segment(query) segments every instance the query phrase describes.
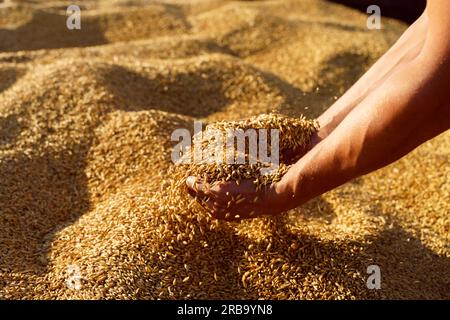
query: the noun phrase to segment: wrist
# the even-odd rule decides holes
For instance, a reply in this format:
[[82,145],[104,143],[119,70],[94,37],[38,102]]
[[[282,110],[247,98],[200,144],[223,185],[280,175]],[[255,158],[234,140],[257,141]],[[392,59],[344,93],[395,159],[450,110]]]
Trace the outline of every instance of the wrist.
[[270,191],[271,205],[276,208],[278,212],[283,212],[288,210],[294,208],[300,204],[296,201],[298,200],[298,195],[296,195],[296,187],[297,181],[296,183],[295,179],[290,178],[289,172],[278,182],[271,185]]

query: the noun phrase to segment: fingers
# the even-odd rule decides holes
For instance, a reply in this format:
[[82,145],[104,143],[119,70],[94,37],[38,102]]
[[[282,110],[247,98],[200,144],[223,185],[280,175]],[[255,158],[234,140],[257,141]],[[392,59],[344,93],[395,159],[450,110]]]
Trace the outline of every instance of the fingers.
[[191,176],[186,179],[186,184],[188,188],[188,192],[192,197],[203,198],[210,198],[217,202],[223,203],[227,203],[228,194],[222,188],[219,183],[210,184],[200,180],[195,177]]
[[226,196],[227,198],[227,192],[221,192],[221,187],[217,184],[210,184],[203,182],[195,177],[191,176],[186,179],[186,184],[188,188],[188,192],[191,197],[196,199],[203,208],[212,214],[212,216],[218,219],[225,219],[230,215],[227,215],[225,204],[227,203]]
[[188,188],[188,192],[189,192],[191,196],[197,197],[201,197],[201,198],[209,196],[210,185],[207,183],[200,180],[193,176],[189,176],[186,180],[186,184]]
[[200,180],[195,177],[189,177],[186,181],[189,193],[194,197],[196,197],[199,202],[214,218],[227,221],[237,221],[254,218],[262,215],[273,214],[277,213],[277,208],[272,207],[269,195],[268,188],[263,188],[257,192],[253,180],[243,180],[239,182],[232,181],[224,183],[217,183],[209,184]]
[[214,218],[231,222],[241,220],[241,217],[239,215],[231,214],[230,210],[225,206],[224,206],[213,200],[208,198],[207,200],[200,200],[200,205],[211,214]]
[[218,183],[213,186],[212,185],[211,191],[216,194],[224,194],[228,196],[229,197],[235,197],[239,195],[243,195],[256,192],[255,191],[255,187],[252,180],[243,180],[239,182],[234,181],[230,181],[225,183]]

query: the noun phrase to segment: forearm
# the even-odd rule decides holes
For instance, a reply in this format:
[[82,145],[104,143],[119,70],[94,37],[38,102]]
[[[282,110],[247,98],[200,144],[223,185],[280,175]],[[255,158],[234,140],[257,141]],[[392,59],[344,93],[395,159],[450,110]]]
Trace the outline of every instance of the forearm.
[[426,56],[419,56],[394,74],[355,108],[330,135],[297,162],[283,178],[276,193],[283,194],[290,207],[295,207],[314,197],[330,190],[354,178],[375,170],[395,161],[425,141],[445,130],[450,126],[449,95],[442,83],[448,83],[449,66],[433,60]]
[[[319,119],[322,128],[306,150],[300,150],[307,153],[295,163],[280,181],[262,189],[256,189],[252,180],[222,183],[211,186],[203,185],[194,178],[186,180],[190,193],[203,197],[208,196],[207,206],[214,217],[227,220],[253,218],[259,215],[274,215],[297,206],[354,178],[382,167],[398,159],[422,143],[450,127],[450,91],[447,86],[450,81],[450,21],[447,15],[450,10],[450,0],[430,0],[426,13],[429,21],[423,16],[421,28],[416,27],[406,32],[400,41],[353,87]],[[240,203],[230,204],[230,197],[243,197]],[[233,212],[234,218],[227,217],[226,212]]]
[[324,138],[333,131],[336,126],[362,101],[366,98],[368,94],[376,88],[394,72],[404,64],[413,59],[419,54],[425,41],[428,27],[428,18],[425,12],[414,24],[410,26],[394,45],[343,95],[329,108],[318,118],[321,128],[319,134],[321,138]]

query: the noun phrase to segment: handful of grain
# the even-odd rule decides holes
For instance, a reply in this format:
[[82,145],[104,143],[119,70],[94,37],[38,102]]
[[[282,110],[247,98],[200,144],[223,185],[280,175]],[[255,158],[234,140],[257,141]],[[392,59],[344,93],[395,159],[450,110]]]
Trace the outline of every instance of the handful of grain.
[[257,189],[280,180],[290,167],[285,161],[284,155],[286,151],[303,149],[309,142],[313,133],[318,130],[318,123],[314,120],[309,120],[304,117],[294,118],[275,113],[269,113],[238,121],[221,121],[207,125],[205,130],[194,136],[194,147],[189,149],[184,156],[193,160],[183,165],[187,176],[195,176],[200,177],[207,183],[234,181],[238,184],[242,179],[252,179]]

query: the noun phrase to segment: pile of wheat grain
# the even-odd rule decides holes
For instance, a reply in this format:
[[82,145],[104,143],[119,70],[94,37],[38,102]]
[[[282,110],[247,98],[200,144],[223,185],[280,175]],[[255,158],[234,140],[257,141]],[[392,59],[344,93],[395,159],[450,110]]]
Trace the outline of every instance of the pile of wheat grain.
[[[161,0],[156,4],[145,1],[90,0],[82,5],[82,30],[70,31],[65,27],[67,1],[17,1],[0,12],[0,52],[0,88],[0,298],[26,299],[74,298],[103,299],[174,299],[181,298],[258,299],[282,299],[449,298],[449,282],[450,138],[449,132],[428,142],[395,164],[347,184],[277,218],[259,218],[237,223],[213,220],[203,208],[186,196],[184,174],[173,167],[170,157],[172,149],[170,137],[174,129],[191,127],[194,120],[216,121],[241,119],[276,110],[286,115],[316,117],[336,100],[404,32],[404,24],[385,18],[382,29],[375,32],[366,28],[367,15],[321,0],[230,1],[222,0]],[[375,264],[381,267],[381,291],[367,288],[367,267]]]
[[[186,174],[200,177],[206,182],[212,182],[239,181],[245,179],[253,179],[257,188],[270,184],[279,180],[289,167],[289,163],[284,162],[283,155],[286,151],[293,150],[299,151],[308,144],[312,135],[318,128],[318,123],[313,120],[308,120],[303,116],[293,118],[277,113],[269,113],[238,121],[220,121],[207,125],[206,130],[195,135],[193,139],[194,146],[186,152],[188,165],[183,165]],[[262,159],[261,154],[265,152],[273,156],[274,151],[278,153],[277,161],[282,163],[272,163],[268,160]],[[277,130],[278,140],[276,145],[277,150],[273,149],[271,138],[272,130]],[[201,158],[196,160],[195,156],[196,152],[200,152]],[[254,147],[253,153],[250,154],[250,144]],[[269,169],[266,174],[261,173],[264,168]],[[248,130],[253,130],[253,140]],[[235,137],[241,133],[240,139]],[[260,150],[260,146],[267,147]],[[239,146],[243,149],[238,151]]]
[[[239,185],[241,180],[252,180],[257,191],[281,180],[282,176],[288,171],[291,165],[285,162],[282,155],[287,151],[294,150],[300,152],[301,148],[306,148],[312,136],[318,130],[318,123],[313,120],[308,120],[303,116],[293,118],[277,113],[269,113],[238,121],[221,121],[207,125],[205,130],[196,134],[193,138],[193,146],[187,148],[180,160],[181,164],[179,169],[181,182],[189,176],[194,176],[211,185],[221,182],[234,181]],[[231,198],[229,205],[235,202],[244,202],[243,196],[238,194]],[[275,158],[265,159],[260,158],[262,153],[266,153]],[[274,131],[276,135],[276,143],[271,139]],[[207,199],[197,199],[204,204]],[[226,213],[226,218],[230,217],[232,213]],[[251,211],[250,215],[258,214]],[[276,162],[270,161],[276,158]],[[236,219],[241,216],[235,215]],[[200,156],[198,160],[195,156]]]

